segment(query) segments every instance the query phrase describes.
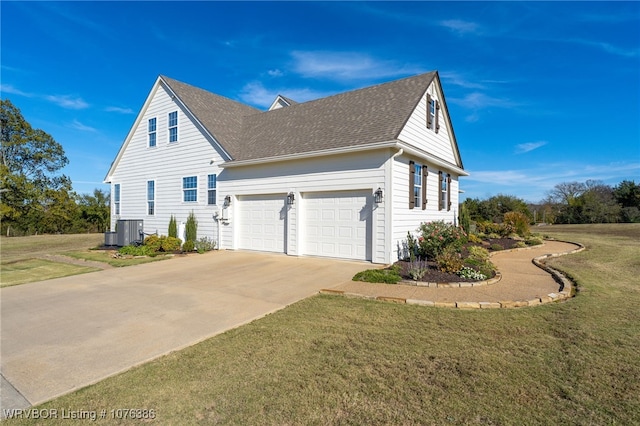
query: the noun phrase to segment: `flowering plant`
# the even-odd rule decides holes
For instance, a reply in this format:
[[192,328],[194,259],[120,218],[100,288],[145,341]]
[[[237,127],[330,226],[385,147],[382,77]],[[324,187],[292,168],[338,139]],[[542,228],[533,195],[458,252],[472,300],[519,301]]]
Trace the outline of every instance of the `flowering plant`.
[[449,248],[457,252],[463,246],[467,239],[465,232],[460,228],[442,221],[436,221],[432,222],[422,223],[418,229],[419,234],[418,241],[418,257],[425,259],[434,259],[447,248]]

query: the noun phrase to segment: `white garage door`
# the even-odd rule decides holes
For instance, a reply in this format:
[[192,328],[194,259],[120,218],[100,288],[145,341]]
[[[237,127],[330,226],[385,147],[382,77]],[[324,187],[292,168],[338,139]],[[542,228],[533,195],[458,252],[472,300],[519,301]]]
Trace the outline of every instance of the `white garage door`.
[[370,192],[361,192],[348,191],[342,192],[307,193],[302,195],[304,199],[305,235],[305,254],[312,255],[352,259],[363,260],[371,260],[371,217],[372,209]]
[[266,195],[244,196],[239,197],[239,248],[243,249],[285,253],[285,236],[286,208],[285,199],[286,195],[282,194]]

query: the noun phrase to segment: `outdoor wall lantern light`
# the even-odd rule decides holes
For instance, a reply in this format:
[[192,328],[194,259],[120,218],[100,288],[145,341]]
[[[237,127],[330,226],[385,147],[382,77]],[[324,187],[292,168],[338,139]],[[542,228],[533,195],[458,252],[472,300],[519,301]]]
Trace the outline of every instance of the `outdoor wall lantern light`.
[[287,204],[289,205],[293,205],[295,200],[295,194],[292,192],[290,192],[287,196]]
[[381,188],[378,188],[374,193],[374,200],[376,204],[380,204],[382,202],[383,198],[383,192]]
[[231,197],[228,195],[227,195],[224,200],[224,206],[227,207],[231,204]]

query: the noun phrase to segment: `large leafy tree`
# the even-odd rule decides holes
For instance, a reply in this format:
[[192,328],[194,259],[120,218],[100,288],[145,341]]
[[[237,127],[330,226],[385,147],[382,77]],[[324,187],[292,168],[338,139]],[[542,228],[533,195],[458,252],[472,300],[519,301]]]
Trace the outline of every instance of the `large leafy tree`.
[[1,144],[0,149],[0,189],[2,198],[0,209],[3,230],[8,230],[12,226],[23,232],[64,232],[69,215],[73,214],[73,206],[69,202],[72,198],[70,178],[57,172],[69,163],[62,146],[54,140],[52,136],[42,130],[32,128],[22,115],[19,109],[12,104],[10,100],[1,100],[0,113]]
[[78,214],[76,227],[76,231],[91,232],[104,232],[108,228],[110,221],[110,198],[109,193],[99,189],[95,189],[93,194],[84,194],[77,196]]

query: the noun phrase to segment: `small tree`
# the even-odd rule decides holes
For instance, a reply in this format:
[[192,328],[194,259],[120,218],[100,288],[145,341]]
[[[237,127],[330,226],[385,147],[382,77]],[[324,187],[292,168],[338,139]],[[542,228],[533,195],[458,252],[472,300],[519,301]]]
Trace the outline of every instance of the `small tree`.
[[197,236],[197,228],[198,224],[195,215],[192,211],[189,215],[186,222],[185,227],[185,242],[190,241],[195,243]]
[[460,205],[459,216],[460,225],[467,235],[470,233],[471,223],[471,221],[469,213],[465,204],[464,203]]
[[170,218],[168,229],[168,236],[171,237],[177,238],[177,223],[175,218],[173,214],[172,214]]

